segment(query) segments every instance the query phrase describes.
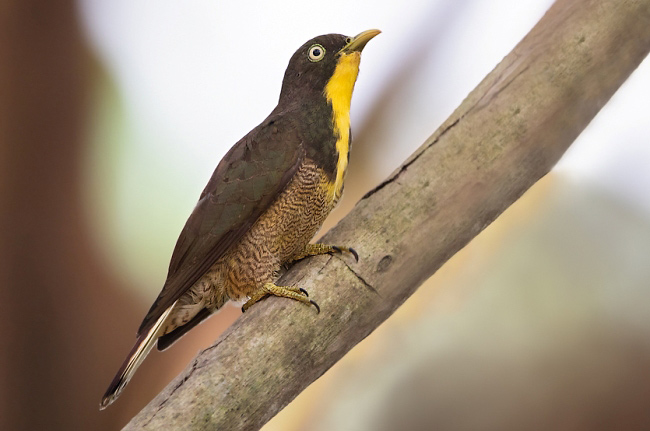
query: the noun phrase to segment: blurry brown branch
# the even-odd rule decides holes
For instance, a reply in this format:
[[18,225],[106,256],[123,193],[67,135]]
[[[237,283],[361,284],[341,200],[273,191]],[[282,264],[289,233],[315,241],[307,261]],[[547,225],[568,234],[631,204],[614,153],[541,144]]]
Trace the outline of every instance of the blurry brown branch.
[[275,297],[264,301],[245,314],[211,347],[200,353],[189,367],[124,428],[128,429],[190,429],[251,430],[258,429],[381,323],[454,253],[464,246],[548,171],[650,50],[650,0],[559,0],[506,58],[479,85],[444,124],[395,172],[358,203],[352,212],[322,239],[325,243],[354,245],[362,257],[358,265],[340,257],[318,257],[299,264],[283,277],[282,284],[295,284],[307,289],[323,309],[317,316],[311,308]]
[[[110,416],[97,411],[97,401],[130,341],[120,335],[132,330],[142,315],[142,307],[101,256],[89,219],[84,175],[87,171],[87,127],[92,95],[93,62],[85,46],[75,0],[7,0],[0,3],[0,234],[0,329],[0,430],[114,430],[135,414],[134,406],[153,396],[134,391],[131,405],[126,399]],[[171,368],[178,353],[170,352],[170,356],[143,371],[143,379],[159,378],[160,372]],[[156,390],[145,385],[144,392]]]

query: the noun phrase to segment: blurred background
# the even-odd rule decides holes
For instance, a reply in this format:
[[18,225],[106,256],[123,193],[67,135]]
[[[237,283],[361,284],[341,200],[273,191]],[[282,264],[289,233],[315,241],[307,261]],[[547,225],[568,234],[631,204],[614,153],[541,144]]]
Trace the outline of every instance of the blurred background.
[[[293,51],[311,37],[332,31],[352,35],[373,27],[384,31],[366,47],[352,105],[354,145],[344,199],[329,219],[325,230],[346,214],[357,200],[412,153],[545,13],[552,1],[404,0],[230,2],[151,0],[5,0],[0,6],[0,276],[0,430],[118,430],[239,315],[239,309],[230,305],[164,353],[153,352],[117,403],[99,413],[99,399],[134,341],[135,330],[163,283],[173,245],[202,188],[225,151],[267,115],[276,104],[284,69]],[[650,168],[650,62],[646,60],[597,116],[554,169],[429,280],[393,316],[265,426],[263,430],[534,429],[650,429]]]

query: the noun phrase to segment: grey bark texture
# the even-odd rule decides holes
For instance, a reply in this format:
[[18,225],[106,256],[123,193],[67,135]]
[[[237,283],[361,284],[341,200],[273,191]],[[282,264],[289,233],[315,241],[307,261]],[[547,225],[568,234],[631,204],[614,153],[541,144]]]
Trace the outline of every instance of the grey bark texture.
[[477,87],[443,125],[393,174],[368,194],[355,207],[321,242],[355,247],[361,256],[358,264],[347,257],[314,257],[296,265],[280,280],[280,284],[303,286],[320,305],[322,312],[287,299],[269,298],[254,306],[231,326],[211,347],[201,352],[192,363],[123,429],[128,430],[257,430],[394,312],[440,266],[481,231],[550,169],[650,50],[650,0],[559,0],[504,60]]

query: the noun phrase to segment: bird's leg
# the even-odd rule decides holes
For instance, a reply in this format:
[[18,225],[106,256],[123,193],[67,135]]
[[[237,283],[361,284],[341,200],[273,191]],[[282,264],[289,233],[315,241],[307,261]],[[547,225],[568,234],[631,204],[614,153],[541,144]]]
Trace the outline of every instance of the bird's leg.
[[292,299],[310,305],[314,305],[319,313],[320,312],[320,308],[316,302],[309,299],[307,291],[301,288],[290,286],[278,286],[272,283],[265,283],[262,287],[257,290],[251,295],[249,299],[242,307],[242,312],[244,312],[257,302],[270,295]]
[[251,295],[246,303],[244,303],[241,309],[243,313],[255,303],[259,301],[269,295],[269,294],[264,288],[257,290]]
[[358,263],[359,259],[357,252],[353,248],[320,244],[316,244],[307,244],[301,252],[297,253],[292,257],[291,262],[294,262],[310,256],[314,256],[326,254],[343,253],[351,253]]

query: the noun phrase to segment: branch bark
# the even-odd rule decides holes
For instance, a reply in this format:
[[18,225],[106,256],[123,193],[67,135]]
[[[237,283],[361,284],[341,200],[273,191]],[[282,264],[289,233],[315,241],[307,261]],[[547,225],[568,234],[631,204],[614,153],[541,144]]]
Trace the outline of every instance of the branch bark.
[[559,0],[504,60],[477,87],[443,125],[399,169],[357,203],[356,208],[322,239],[324,243],[353,245],[361,253],[358,265],[339,257],[317,257],[298,264],[282,278],[281,284],[304,287],[324,310],[316,316],[314,310],[291,301],[270,297],[244,314],[212,346],[199,354],[193,363],[127,425],[124,430],[155,429],[197,430],[258,429],[381,323],[432,274],[538,180],[549,171],[572,142],[650,51],[650,0]]

